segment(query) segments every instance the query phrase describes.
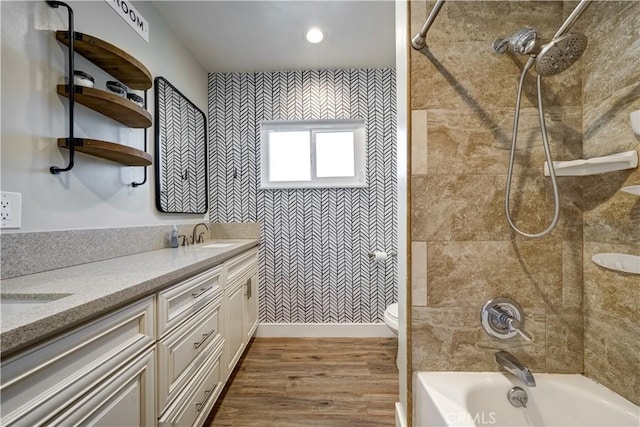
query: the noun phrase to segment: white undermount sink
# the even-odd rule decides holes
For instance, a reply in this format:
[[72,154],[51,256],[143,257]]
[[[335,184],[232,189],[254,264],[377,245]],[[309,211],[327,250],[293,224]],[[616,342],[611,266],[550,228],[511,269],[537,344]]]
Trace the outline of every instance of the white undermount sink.
[[3,316],[18,314],[44,305],[71,295],[72,294],[49,294],[21,295],[5,294],[0,296],[0,311]]
[[235,243],[209,243],[211,244],[207,244],[200,247],[205,248],[210,248],[219,249],[228,247],[233,245]]

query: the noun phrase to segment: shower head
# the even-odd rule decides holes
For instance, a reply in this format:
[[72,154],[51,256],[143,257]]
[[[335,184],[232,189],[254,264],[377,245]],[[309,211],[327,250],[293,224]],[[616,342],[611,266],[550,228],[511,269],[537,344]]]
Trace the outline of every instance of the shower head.
[[581,56],[584,52],[587,46],[587,37],[580,33],[570,33],[557,37],[543,45],[538,30],[531,28],[525,28],[515,33],[511,36],[507,38],[495,40],[493,44],[493,50],[497,53],[505,53],[509,51],[519,55],[530,55],[531,58],[527,66],[527,70],[533,63],[531,60],[535,59],[535,68],[537,73],[542,76],[551,76],[559,73],[565,70],[575,63]]
[[535,68],[537,73],[542,76],[548,76],[555,75],[565,70],[575,63],[583,54],[587,46],[587,38],[583,34],[577,33],[570,33],[565,35],[555,38],[547,44],[543,45],[535,60]]

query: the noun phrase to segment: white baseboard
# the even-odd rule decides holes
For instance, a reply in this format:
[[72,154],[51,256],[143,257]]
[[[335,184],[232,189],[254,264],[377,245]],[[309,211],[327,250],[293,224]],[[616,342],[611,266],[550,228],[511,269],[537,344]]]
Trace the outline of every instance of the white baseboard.
[[395,405],[396,427],[407,427],[407,423],[405,414],[401,403],[396,401]]
[[358,337],[362,338],[371,337],[397,337],[384,323],[278,323],[260,323],[255,334],[256,337]]

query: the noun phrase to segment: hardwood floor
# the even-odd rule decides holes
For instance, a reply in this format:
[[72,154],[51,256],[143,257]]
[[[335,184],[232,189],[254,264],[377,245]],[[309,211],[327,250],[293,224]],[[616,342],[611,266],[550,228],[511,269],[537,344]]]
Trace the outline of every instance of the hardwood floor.
[[323,426],[331,427],[378,426],[395,426],[394,404],[398,399],[398,372],[395,365],[397,342],[395,338],[255,338],[250,344],[204,426],[267,426],[290,427]]

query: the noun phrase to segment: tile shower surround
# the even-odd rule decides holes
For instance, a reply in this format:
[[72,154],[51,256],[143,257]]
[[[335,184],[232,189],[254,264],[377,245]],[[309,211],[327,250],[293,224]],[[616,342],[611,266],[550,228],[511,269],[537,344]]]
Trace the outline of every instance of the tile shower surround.
[[[584,322],[585,374],[640,406],[640,276],[621,273],[601,268],[590,260],[595,253],[614,252],[640,255],[640,198],[618,191],[623,186],[640,184],[640,170],[636,170],[596,176],[584,180],[584,196],[582,202],[584,218]],[[590,44],[584,56],[583,111],[583,147],[585,158],[630,150],[640,150],[640,137],[634,135],[629,124],[629,112],[640,109],[640,69],[637,64],[640,53],[640,2],[596,2],[588,8],[578,29],[588,35]]]
[[[534,26],[550,37],[577,2],[447,2],[428,34],[429,51],[411,51],[411,105],[412,115],[411,178],[412,302],[411,317],[413,370],[497,370],[492,353],[506,348],[536,371],[586,374],[638,404],[640,391],[640,282],[636,277],[603,270],[590,261],[591,254],[609,251],[640,253],[640,213],[635,200],[616,189],[640,182],[638,171],[584,178],[560,177],[561,219],[555,231],[541,239],[526,239],[512,233],[504,219],[503,202],[516,91],[523,58],[492,54],[491,42],[527,26]],[[562,74],[544,79],[546,118],[554,160],[570,160],[638,148],[638,140],[629,129],[627,113],[639,108],[640,78],[636,60],[640,53],[640,36],[636,22],[640,14],[640,2],[594,2],[575,27],[589,36],[589,46],[583,58]],[[542,230],[553,216],[553,201],[549,181],[540,175],[544,160],[535,107],[535,80],[530,72],[523,97],[511,206],[518,225],[526,230]],[[479,325],[479,311],[486,299],[510,295],[524,307],[527,329],[536,337],[531,344],[520,339],[497,341],[486,335]],[[411,34],[418,32],[435,2],[411,2]],[[451,324],[451,312],[456,314],[456,325]],[[612,56],[611,45],[616,45],[616,54]]]

